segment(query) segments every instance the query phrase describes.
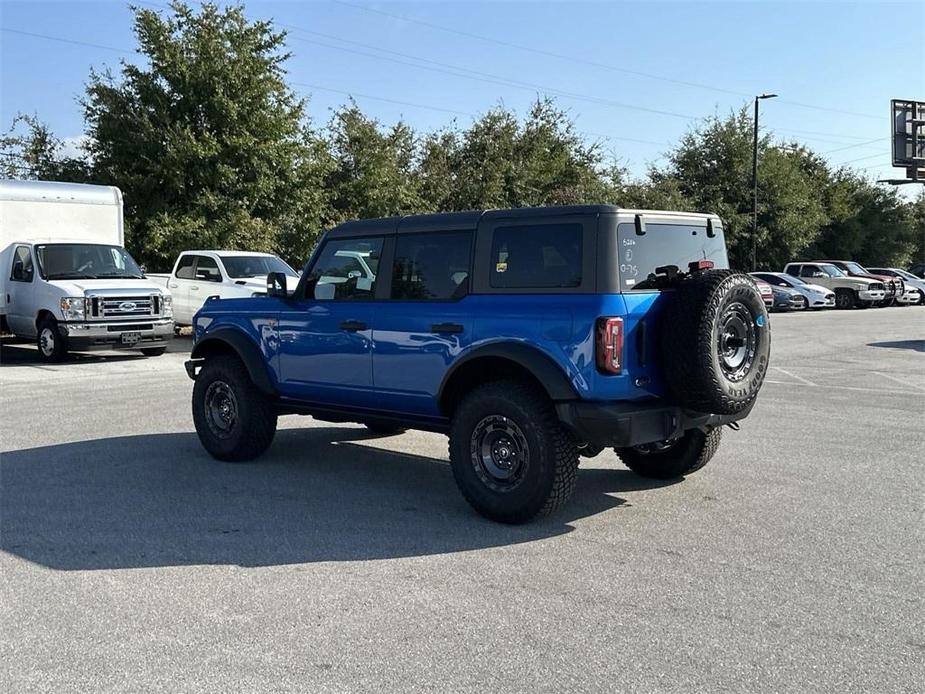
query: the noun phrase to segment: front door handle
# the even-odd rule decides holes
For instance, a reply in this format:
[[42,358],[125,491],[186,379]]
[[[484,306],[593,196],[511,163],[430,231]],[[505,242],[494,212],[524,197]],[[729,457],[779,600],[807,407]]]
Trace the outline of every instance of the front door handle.
[[197,286],[191,286],[188,288],[192,291],[198,291],[199,287]]
[[172,282],[168,284],[169,288],[177,288],[178,286],[176,283]]
[[464,330],[464,326],[459,324],[451,323],[440,323],[431,325],[431,331],[435,333],[462,333]]
[[340,329],[345,331],[352,332],[362,331],[367,329],[367,324],[361,321],[351,320],[342,321],[339,325]]

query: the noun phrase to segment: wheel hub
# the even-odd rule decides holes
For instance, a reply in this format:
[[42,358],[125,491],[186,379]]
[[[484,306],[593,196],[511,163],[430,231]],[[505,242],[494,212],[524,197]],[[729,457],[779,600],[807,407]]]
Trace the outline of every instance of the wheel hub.
[[41,331],[40,340],[40,346],[42,351],[45,356],[49,356],[54,353],[55,345],[55,340],[54,333],[50,328],[45,328]]
[[470,449],[472,464],[481,481],[496,491],[507,492],[518,486],[522,481],[529,464],[529,451],[525,436],[519,426],[508,418],[500,415],[492,415],[482,419],[474,429],[470,441]]
[[206,420],[211,432],[219,438],[229,438],[238,418],[238,404],[234,392],[228,384],[222,381],[215,381],[209,385],[205,395],[205,408]]
[[722,315],[720,322],[717,349],[721,370],[727,379],[731,381],[738,381],[743,379],[750,371],[757,349],[758,338],[755,319],[745,305],[738,302],[729,306]]

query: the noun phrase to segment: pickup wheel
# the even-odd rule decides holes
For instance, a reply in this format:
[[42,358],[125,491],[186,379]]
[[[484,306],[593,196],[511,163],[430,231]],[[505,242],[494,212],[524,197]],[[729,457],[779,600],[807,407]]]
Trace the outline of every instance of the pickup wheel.
[[161,347],[140,349],[142,354],[147,357],[155,357],[163,355],[166,351],[166,345]]
[[660,350],[668,387],[677,404],[696,411],[723,414],[736,414],[748,407],[756,398],[767,371],[770,353],[770,325],[767,309],[753,280],[747,275],[729,270],[710,270],[692,274],[682,280],[668,302],[661,321]]
[[849,309],[861,302],[857,297],[856,293],[849,289],[840,288],[835,290],[836,298],[836,308],[841,309]]
[[689,430],[680,437],[671,441],[660,442],[625,448],[615,448],[615,452],[626,466],[640,476],[658,479],[677,479],[700,469],[713,457],[720,443],[722,430],[717,426],[706,433],[699,429]]
[[46,317],[39,322],[37,328],[37,344],[39,355],[42,361],[51,363],[63,361],[67,357],[68,351],[67,338],[59,332],[57,322],[54,318]]
[[474,509],[487,518],[504,523],[517,524],[551,512],[563,505],[573,492],[577,481],[578,451],[574,438],[560,423],[548,398],[530,385],[514,381],[497,381],[479,386],[466,395],[453,416],[449,440],[449,456],[454,477],[464,497]]
[[248,461],[257,457],[268,448],[274,437],[277,425],[277,415],[270,400],[251,381],[244,366],[236,356],[220,355],[208,359],[196,379],[193,391],[192,403],[193,417],[198,436],[205,449],[216,459],[232,462]]

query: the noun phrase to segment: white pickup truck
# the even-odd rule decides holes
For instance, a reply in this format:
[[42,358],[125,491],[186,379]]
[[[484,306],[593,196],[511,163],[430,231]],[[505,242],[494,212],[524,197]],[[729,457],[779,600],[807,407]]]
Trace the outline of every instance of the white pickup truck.
[[173,297],[174,318],[177,327],[192,325],[193,317],[209,297],[230,298],[243,298],[266,293],[266,277],[271,272],[284,273],[287,277],[287,287],[294,288],[299,280],[299,274],[281,259],[273,254],[238,251],[191,250],[180,254],[170,274],[148,274],[149,278],[169,290]]
[[35,340],[43,361],[61,361],[70,352],[99,348],[140,350],[145,356],[160,356],[173,336],[172,306],[170,292],[149,280],[124,247],[122,195],[116,187],[55,182],[2,180],[0,184],[0,326],[14,335]]

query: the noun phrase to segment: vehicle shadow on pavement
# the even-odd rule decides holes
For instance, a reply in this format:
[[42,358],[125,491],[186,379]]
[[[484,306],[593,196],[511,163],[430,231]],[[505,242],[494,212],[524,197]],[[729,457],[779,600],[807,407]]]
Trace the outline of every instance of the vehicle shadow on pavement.
[[909,349],[920,352],[925,352],[925,339],[921,339],[917,340],[911,340],[891,341],[868,343],[868,346],[898,349]]
[[[24,366],[28,365],[39,366],[66,367],[70,364],[86,364],[132,360],[157,359],[157,357],[145,357],[138,351],[97,351],[69,353],[64,361],[51,364],[47,364],[40,359],[38,350],[33,341],[22,340],[5,336],[0,343],[0,366]],[[190,354],[192,342],[187,336],[171,339],[167,344],[167,353]]]
[[13,451],[0,455],[0,478],[3,482],[3,511],[0,520],[0,549],[54,570],[83,570],[204,564],[266,566],[309,562],[396,558],[455,552],[527,542],[571,532],[570,522],[625,504],[615,493],[661,485],[623,470],[581,469],[576,495],[563,511],[524,526],[506,526],[482,519],[467,506],[456,489],[448,462],[362,445],[375,440],[362,429],[325,427],[280,431],[270,451],[257,463],[222,464],[206,456],[193,432],[110,438]]

